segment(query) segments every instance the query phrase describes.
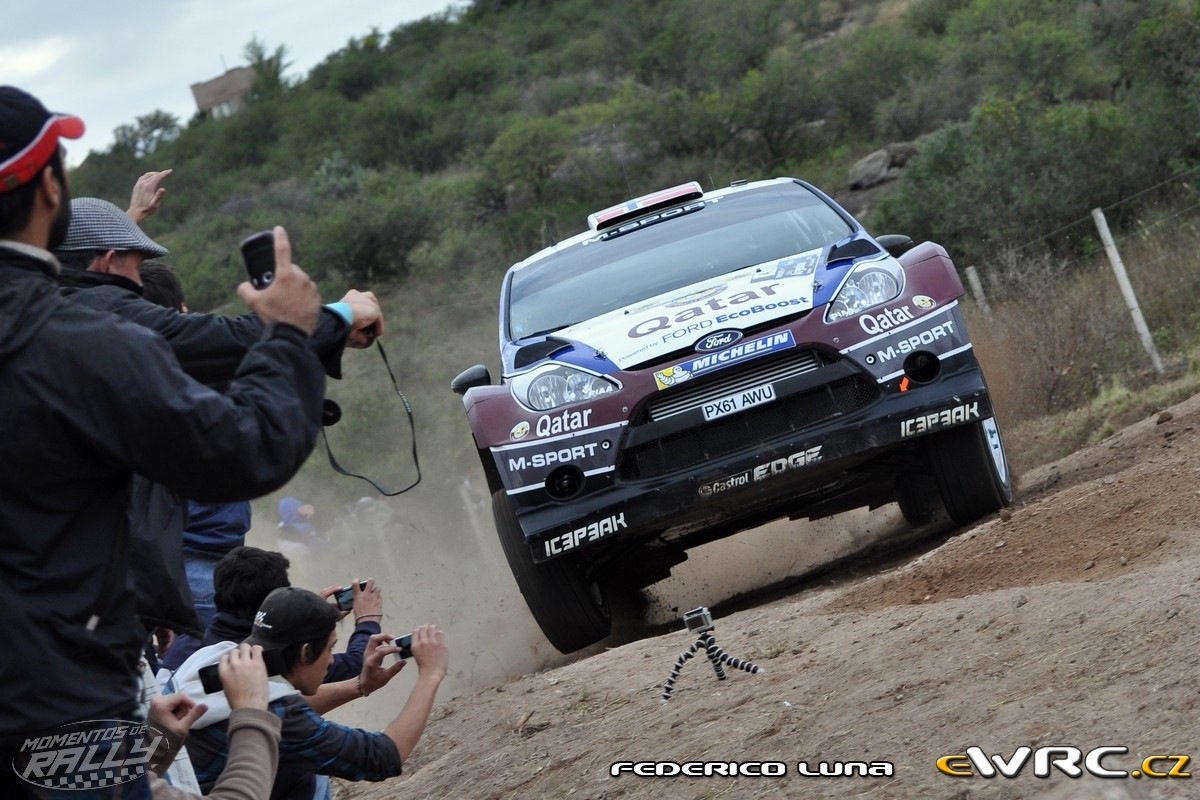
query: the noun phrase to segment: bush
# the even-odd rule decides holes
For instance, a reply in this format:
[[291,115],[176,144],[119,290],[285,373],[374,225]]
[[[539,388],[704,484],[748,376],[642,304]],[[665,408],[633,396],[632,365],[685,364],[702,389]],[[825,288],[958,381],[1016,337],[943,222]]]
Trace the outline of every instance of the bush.
[[327,203],[305,231],[303,241],[307,257],[316,277],[340,275],[352,283],[367,285],[398,279],[407,274],[409,253],[429,234],[433,214],[420,195],[414,177],[395,169],[370,175],[359,194]]

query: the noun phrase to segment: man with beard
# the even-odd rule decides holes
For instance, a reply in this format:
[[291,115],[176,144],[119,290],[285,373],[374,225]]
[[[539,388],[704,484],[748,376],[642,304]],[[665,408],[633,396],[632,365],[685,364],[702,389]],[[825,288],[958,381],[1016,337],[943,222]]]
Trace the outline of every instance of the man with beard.
[[[0,660],[0,797],[23,797],[33,788],[23,777],[49,788],[51,780],[71,780],[74,761],[31,769],[32,754],[56,727],[79,722],[105,729],[91,740],[118,744],[136,705],[136,665],[143,636],[128,580],[130,484],[134,471],[198,501],[230,501],[257,497],[279,488],[295,474],[313,448],[320,423],[324,375],[308,343],[321,312],[317,288],[292,261],[286,230],[275,227],[276,279],[261,292],[244,283],[238,293],[264,324],[263,335],[244,357],[224,395],[189,379],[162,338],[146,328],[62,298],[56,279],[59,266],[49,250],[61,244],[70,223],[70,202],[60,140],[79,138],[85,128],[78,118],[48,112],[38,99],[14,87],[0,87],[0,609],[0,639],[7,651]],[[99,777],[92,773],[87,796],[147,797],[145,774]],[[105,750],[94,758],[122,763],[131,753]]]

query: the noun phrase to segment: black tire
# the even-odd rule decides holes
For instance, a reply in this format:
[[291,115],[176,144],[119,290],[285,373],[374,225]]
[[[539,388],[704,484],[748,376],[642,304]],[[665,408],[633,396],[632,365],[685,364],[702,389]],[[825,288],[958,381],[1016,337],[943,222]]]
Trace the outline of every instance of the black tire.
[[548,640],[563,654],[577,651],[608,637],[612,628],[612,617],[600,586],[586,576],[582,567],[568,556],[538,564],[534,562],[523,533],[504,491],[496,491],[492,499],[494,521],[503,550],[518,586],[534,618]]
[[951,519],[958,525],[966,525],[1012,504],[1012,478],[998,425],[993,417],[980,422],[955,428],[931,438],[928,452],[945,507]]
[[898,475],[896,481],[897,504],[904,518],[909,525],[916,528],[930,523],[941,508],[942,501],[937,481],[932,475],[910,471]]

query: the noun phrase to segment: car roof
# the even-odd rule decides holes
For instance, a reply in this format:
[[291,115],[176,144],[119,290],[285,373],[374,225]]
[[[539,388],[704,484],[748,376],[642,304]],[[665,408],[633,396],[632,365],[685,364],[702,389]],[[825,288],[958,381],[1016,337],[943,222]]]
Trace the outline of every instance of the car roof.
[[[736,181],[728,186],[704,192],[704,200],[724,197],[775,185],[794,184],[814,192],[824,199],[831,202],[826,196],[814,187],[792,177],[777,177],[777,178],[754,181]],[[510,274],[532,265],[549,256],[596,238],[600,234],[595,230],[588,228],[575,235],[535,252],[523,260],[512,265],[509,270]],[[647,214],[653,213],[653,209],[647,209]]]

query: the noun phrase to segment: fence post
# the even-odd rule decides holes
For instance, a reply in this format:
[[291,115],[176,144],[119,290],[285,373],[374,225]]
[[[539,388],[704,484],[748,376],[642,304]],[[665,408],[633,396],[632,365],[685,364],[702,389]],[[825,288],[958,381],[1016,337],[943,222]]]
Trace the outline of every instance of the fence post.
[[967,278],[976,302],[984,313],[985,315],[990,316],[991,312],[976,266],[972,265],[965,268]]
[[1105,250],[1130,313],[1135,327],[1150,358],[1155,372],[1161,375],[1165,370],[1141,311],[1132,287],[1101,208],[1094,208],[1091,213]]

